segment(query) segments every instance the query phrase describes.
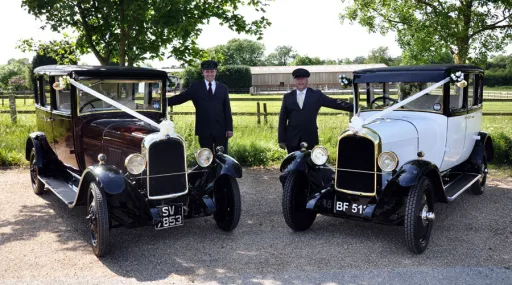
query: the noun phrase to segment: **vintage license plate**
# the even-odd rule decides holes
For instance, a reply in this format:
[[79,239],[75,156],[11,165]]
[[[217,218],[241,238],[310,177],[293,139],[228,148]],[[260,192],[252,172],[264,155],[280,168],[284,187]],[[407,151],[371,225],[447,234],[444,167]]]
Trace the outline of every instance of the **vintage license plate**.
[[365,210],[367,206],[366,205],[354,203],[350,201],[336,201],[335,199],[334,204],[334,212],[337,213],[343,213],[343,212],[349,215],[356,216],[363,216]]
[[180,226],[184,224],[183,213],[183,204],[170,204],[172,205],[159,206],[157,207],[161,220],[156,226],[155,224],[155,229],[162,229],[172,227]]

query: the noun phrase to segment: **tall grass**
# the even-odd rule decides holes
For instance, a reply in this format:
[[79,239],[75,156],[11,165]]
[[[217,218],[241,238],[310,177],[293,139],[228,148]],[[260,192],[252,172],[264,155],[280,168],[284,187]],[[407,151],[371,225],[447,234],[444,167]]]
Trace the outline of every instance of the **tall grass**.
[[25,156],[25,144],[28,134],[36,130],[35,121],[35,115],[24,115],[18,114],[17,123],[13,124],[11,121],[10,115],[2,114],[0,116],[0,166],[26,165],[27,163]]

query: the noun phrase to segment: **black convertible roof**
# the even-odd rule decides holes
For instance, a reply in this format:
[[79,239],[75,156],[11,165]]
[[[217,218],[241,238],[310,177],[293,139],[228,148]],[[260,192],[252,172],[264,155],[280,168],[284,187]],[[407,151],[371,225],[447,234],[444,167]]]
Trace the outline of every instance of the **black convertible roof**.
[[353,75],[354,83],[386,82],[438,82],[450,76],[450,74],[459,71],[466,73],[478,73],[483,74],[484,70],[477,66],[472,65],[450,64],[432,64],[430,65],[406,66],[399,66],[363,69],[354,71]]
[[165,71],[156,69],[137,67],[104,66],[69,65],[47,65],[38,67],[34,70],[34,74],[61,75],[67,75],[76,80],[82,80],[90,78],[114,78],[118,79],[127,78],[155,79],[158,78],[167,77],[167,73]]

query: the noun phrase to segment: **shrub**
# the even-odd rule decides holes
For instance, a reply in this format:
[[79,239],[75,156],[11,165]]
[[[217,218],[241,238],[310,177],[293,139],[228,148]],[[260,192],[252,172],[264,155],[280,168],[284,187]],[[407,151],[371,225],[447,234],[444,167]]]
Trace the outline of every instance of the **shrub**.
[[511,157],[512,159],[512,138],[508,135],[503,132],[498,132],[491,135],[493,141],[494,151],[495,156],[492,162],[494,164],[512,164]]
[[[246,93],[252,85],[252,75],[249,66],[219,66],[216,78],[217,80],[228,86],[229,89],[247,89]],[[203,78],[200,67],[188,67],[182,72],[183,84],[184,88],[188,88],[194,81],[203,80]]]

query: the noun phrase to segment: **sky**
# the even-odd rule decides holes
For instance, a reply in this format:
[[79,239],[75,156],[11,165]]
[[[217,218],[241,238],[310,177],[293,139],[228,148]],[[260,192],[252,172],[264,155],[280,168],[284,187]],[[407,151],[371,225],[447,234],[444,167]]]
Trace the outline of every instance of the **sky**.
[[[379,46],[388,46],[390,55],[397,56],[401,54],[401,50],[395,40],[396,34],[390,33],[384,36],[379,34],[370,34],[367,30],[356,23],[352,24],[346,22],[342,25],[339,19],[339,14],[343,9],[345,4],[338,0],[276,0],[267,7],[265,15],[273,24],[265,30],[262,42],[265,46],[267,54],[273,51],[279,45],[291,45],[299,54],[326,59],[351,58],[358,56],[367,56],[370,51]],[[11,58],[32,57],[34,53],[23,53],[15,47],[20,39],[32,38],[37,41],[59,40],[63,36],[59,33],[51,32],[48,28],[44,30],[39,29],[44,24],[21,7],[21,0],[3,0],[0,15],[0,22],[2,41],[0,48],[0,64],[5,64]],[[212,19],[209,24],[202,26],[203,31],[198,40],[199,47],[206,48],[225,43],[233,38],[245,38],[255,40],[257,38],[234,32],[225,27],[219,25],[219,21]],[[260,17],[261,13],[255,12],[253,8],[244,7],[239,11],[248,21]],[[172,58],[161,61],[150,61],[151,66],[159,68],[179,63]],[[88,54],[81,57],[80,63],[95,65],[99,64],[94,55]],[[512,47],[508,47],[507,52],[512,51]]]

